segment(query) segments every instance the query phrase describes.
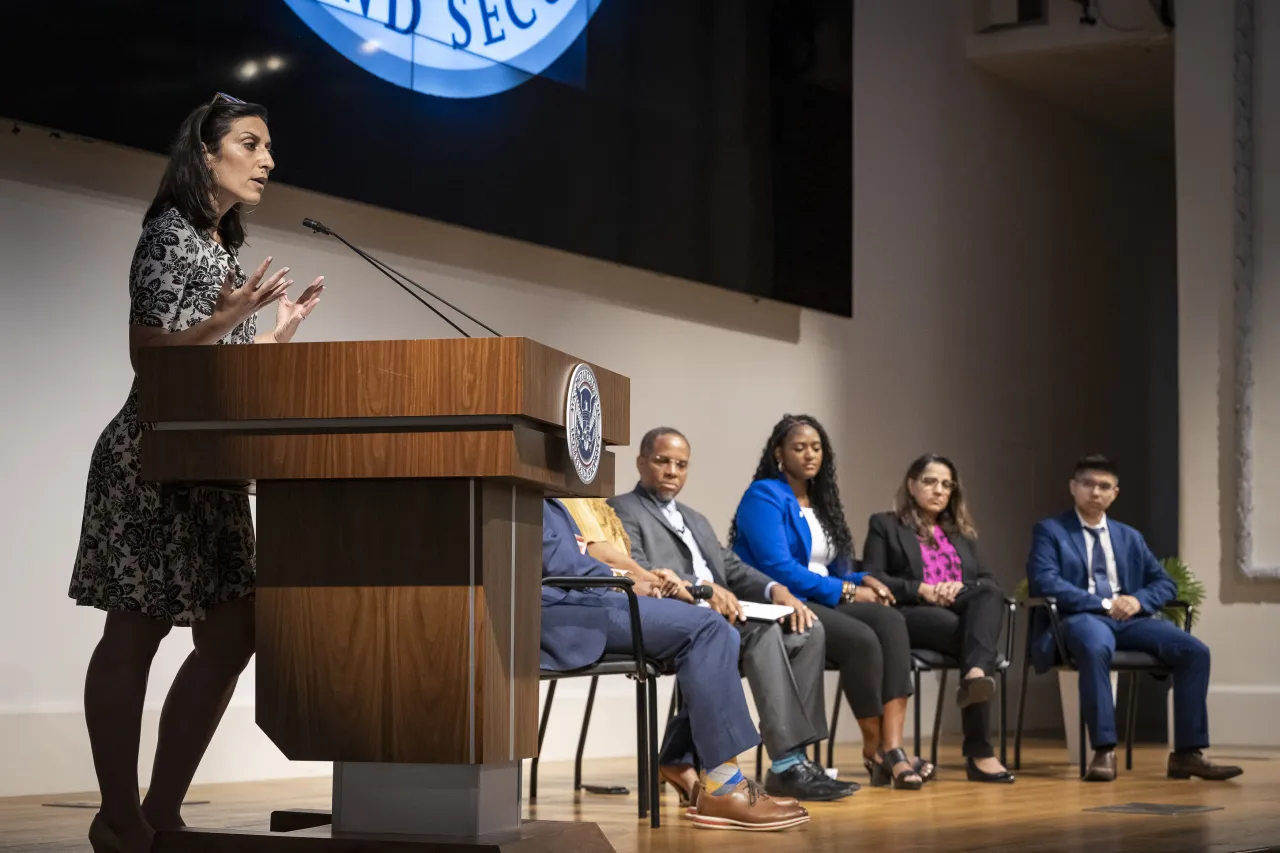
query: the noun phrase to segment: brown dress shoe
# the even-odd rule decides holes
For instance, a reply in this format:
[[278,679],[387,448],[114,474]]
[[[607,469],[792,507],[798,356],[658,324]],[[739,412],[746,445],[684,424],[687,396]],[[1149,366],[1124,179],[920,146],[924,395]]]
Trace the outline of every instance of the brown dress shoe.
[[753,831],[769,831],[785,829],[809,822],[809,812],[797,803],[785,804],[770,797],[753,781],[744,778],[730,792],[722,794],[710,794],[700,789],[697,804],[697,813],[689,816],[697,827],[711,829],[731,829]]
[[1242,774],[1244,770],[1237,766],[1215,764],[1207,759],[1198,750],[1190,753],[1171,753],[1168,760],[1167,777],[1171,779],[1188,779],[1196,777],[1211,781],[1222,781],[1234,778]]
[[[686,815],[691,816],[697,813],[697,805],[699,797],[702,792],[702,785],[700,780],[694,783],[690,794],[689,805]],[[800,801],[795,797],[776,796],[770,795],[773,802],[781,806],[785,806],[789,807],[798,805]],[[681,806],[685,805],[682,801]]]
[[1087,769],[1083,780],[1089,782],[1111,782],[1115,780],[1117,773],[1117,765],[1114,750],[1097,750]]

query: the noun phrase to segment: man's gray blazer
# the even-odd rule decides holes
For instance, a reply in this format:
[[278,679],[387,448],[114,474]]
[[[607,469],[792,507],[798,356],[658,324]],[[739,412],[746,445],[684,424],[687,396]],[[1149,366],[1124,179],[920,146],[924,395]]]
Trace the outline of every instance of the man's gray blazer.
[[[608,499],[621,521],[631,542],[631,558],[645,569],[670,568],[690,582],[697,582],[691,550],[664,514],[659,504],[640,484],[632,492]],[[712,527],[704,516],[678,501],[677,506],[713,577],[714,582],[728,589],[741,600],[766,602],[765,589],[772,581],[769,577],[741,560],[732,550],[722,547]]]

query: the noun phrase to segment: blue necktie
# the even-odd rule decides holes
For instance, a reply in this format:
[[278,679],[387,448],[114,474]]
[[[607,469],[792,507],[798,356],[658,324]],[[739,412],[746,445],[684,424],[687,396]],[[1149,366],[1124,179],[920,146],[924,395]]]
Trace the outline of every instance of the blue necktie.
[[1113,592],[1108,578],[1106,558],[1101,541],[1101,535],[1105,530],[1104,526],[1097,528],[1086,528],[1093,536],[1091,567],[1095,582],[1095,591],[1097,596],[1101,598],[1111,598]]

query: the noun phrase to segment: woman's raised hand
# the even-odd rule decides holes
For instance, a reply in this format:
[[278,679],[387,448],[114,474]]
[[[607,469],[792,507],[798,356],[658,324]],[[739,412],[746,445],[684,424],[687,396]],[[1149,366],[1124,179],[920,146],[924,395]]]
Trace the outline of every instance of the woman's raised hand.
[[273,257],[267,257],[241,287],[234,289],[235,271],[230,272],[222,284],[214,310],[215,315],[226,318],[234,328],[263,308],[281,298],[293,282],[285,278],[290,268],[285,267],[269,277],[264,279]]

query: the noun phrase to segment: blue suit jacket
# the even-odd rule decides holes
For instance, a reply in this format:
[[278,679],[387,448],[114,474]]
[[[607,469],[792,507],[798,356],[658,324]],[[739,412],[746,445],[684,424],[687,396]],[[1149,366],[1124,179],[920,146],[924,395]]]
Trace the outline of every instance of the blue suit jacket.
[[[1059,612],[1064,615],[1086,612],[1103,612],[1101,598],[1088,591],[1088,569],[1085,534],[1074,509],[1057,517],[1041,521],[1034,527],[1027,567],[1029,594],[1034,597],[1051,596],[1056,598]],[[1141,615],[1154,615],[1176,597],[1176,585],[1157,560],[1140,533],[1131,527],[1108,518],[1106,524],[1114,553],[1121,594],[1134,596],[1142,606]],[[1039,673],[1053,667],[1056,650],[1047,614],[1038,609],[1030,627],[1033,661]]]
[[[543,586],[541,592],[542,614],[540,667],[545,670],[562,671],[580,668],[594,663],[603,655],[607,637],[608,617],[606,610],[612,599],[623,599],[623,593],[597,590],[567,590]],[[542,573],[544,577],[586,576],[613,577],[613,572],[608,566],[581,552],[576,539],[579,531],[567,509],[553,498],[544,500]]]
[[828,566],[831,576],[825,577],[809,571],[809,558],[812,552],[812,535],[791,487],[783,478],[753,481],[740,501],[736,516],[736,537],[732,548],[744,561],[785,586],[789,591],[802,600],[812,600],[828,606],[835,606],[841,598],[844,580],[860,583],[864,573],[855,572],[848,558],[838,559]]

